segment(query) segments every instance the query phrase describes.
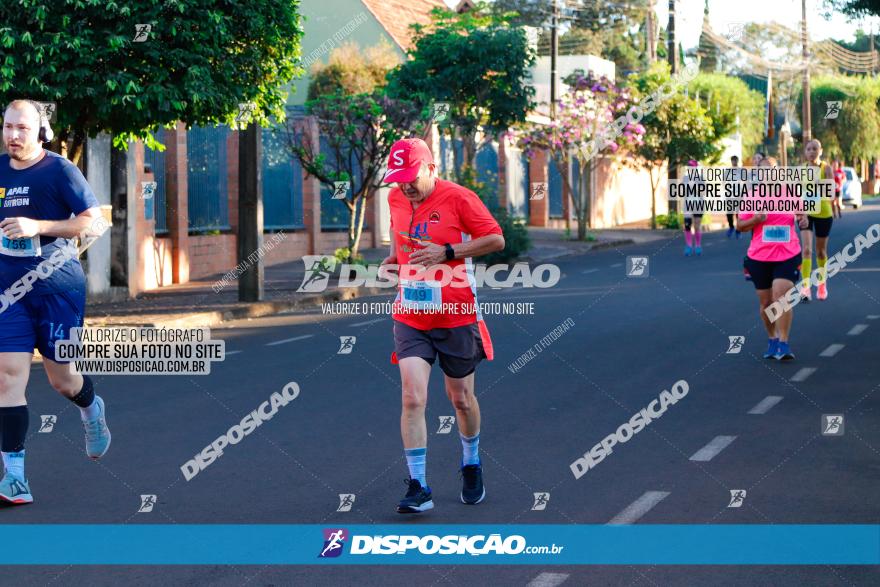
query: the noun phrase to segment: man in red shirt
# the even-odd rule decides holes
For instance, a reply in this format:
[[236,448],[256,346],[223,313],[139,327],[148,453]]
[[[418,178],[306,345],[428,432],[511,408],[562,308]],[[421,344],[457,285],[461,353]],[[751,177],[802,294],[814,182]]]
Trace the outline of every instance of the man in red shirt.
[[385,182],[398,184],[389,194],[391,218],[391,250],[383,264],[400,264],[398,295],[393,308],[395,354],[401,372],[402,392],[401,432],[410,475],[407,494],[397,507],[398,513],[419,513],[433,508],[432,495],[425,478],[427,434],[425,416],[428,382],[432,365],[437,356],[444,375],[447,395],[455,408],[463,450],[461,502],[468,504],[479,504],[485,497],[479,453],[480,411],[474,391],[474,370],[483,358],[492,358],[491,342],[476,303],[476,288],[471,257],[502,250],[505,246],[501,228],[476,194],[454,183],[438,178],[432,154],[425,142],[419,139],[403,139],[393,144]]

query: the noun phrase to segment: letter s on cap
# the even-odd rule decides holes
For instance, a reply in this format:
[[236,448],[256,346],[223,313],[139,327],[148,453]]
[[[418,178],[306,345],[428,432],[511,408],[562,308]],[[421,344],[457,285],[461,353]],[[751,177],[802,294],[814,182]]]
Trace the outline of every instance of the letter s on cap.
[[392,152],[392,157],[394,158],[394,162],[395,166],[399,167],[403,167],[405,164],[399,153],[403,153],[404,152],[403,148]]

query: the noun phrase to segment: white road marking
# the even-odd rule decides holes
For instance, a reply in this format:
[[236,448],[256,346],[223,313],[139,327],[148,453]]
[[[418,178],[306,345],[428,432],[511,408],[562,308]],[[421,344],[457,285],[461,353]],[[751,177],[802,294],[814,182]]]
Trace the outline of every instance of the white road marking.
[[570,574],[560,573],[551,573],[543,572],[527,584],[527,587],[556,587],[566,581]]
[[820,357],[832,357],[836,355],[839,351],[846,347],[844,346],[846,345],[835,343],[829,346],[819,354]]
[[623,264],[621,263],[618,263],[610,265],[611,268],[614,268],[623,266]]
[[784,397],[771,395],[766,397],[753,407],[748,413],[758,415],[765,414],[773,407],[781,401]]
[[818,369],[816,368],[806,367],[799,370],[791,377],[790,381],[795,382],[803,382]]
[[310,335],[305,335],[276,341],[266,344],[266,346],[273,346],[304,339],[310,338],[314,336],[313,334],[308,334]]
[[725,448],[731,444],[735,440],[736,436],[722,436],[717,436],[705,446],[692,455],[689,460],[701,462],[707,462],[716,456]]
[[642,517],[656,505],[670,494],[669,492],[659,491],[648,491],[609,521],[608,525],[625,525],[633,523]]
[[851,336],[855,336],[860,334],[868,328],[868,324],[857,324],[851,328],[851,329],[847,334]]
[[593,269],[589,269],[582,271],[583,274],[587,274],[592,273],[598,271],[598,269],[594,268]]
[[869,315],[868,314],[867,319],[871,320],[875,320],[879,318],[880,318],[880,315]]
[[367,321],[366,321],[353,324],[349,325],[352,327],[358,327],[376,323],[381,322],[386,320],[386,318],[380,318]]
[[230,351],[226,351],[225,353],[225,357],[226,356],[237,354],[243,352],[240,350],[234,350]]

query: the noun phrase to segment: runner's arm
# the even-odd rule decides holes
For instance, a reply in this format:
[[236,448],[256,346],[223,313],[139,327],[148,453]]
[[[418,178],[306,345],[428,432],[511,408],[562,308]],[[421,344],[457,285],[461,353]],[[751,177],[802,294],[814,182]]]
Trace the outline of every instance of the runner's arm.
[[490,234],[465,242],[452,244],[456,259],[481,256],[489,253],[503,250],[505,246],[505,242],[504,237],[500,234]]
[[40,235],[67,238],[90,235],[92,226],[96,219],[103,217],[99,207],[91,207],[75,217],[64,220],[38,220],[22,217],[12,217],[4,219],[0,224],[0,228],[8,238],[28,238]]
[[396,237],[392,229],[390,237],[391,242],[390,247],[389,256],[384,259],[381,264],[383,265],[390,264],[397,264],[396,249]]
[[737,217],[736,230],[742,232],[750,231],[756,225],[766,220],[766,215],[761,214],[757,214],[745,220],[740,219],[742,218]]

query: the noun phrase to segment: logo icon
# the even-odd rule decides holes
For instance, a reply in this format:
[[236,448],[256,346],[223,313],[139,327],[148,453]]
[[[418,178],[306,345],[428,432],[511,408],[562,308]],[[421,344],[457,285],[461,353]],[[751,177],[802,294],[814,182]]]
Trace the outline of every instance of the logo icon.
[[347,512],[351,511],[354,502],[356,497],[355,494],[339,494],[340,502],[336,512]]
[[41,415],[41,424],[38,433],[48,433],[52,432],[57,421],[57,415]]
[[534,502],[531,508],[532,511],[541,511],[545,510],[550,498],[549,492],[533,492]]
[[525,30],[527,43],[530,50],[537,51],[538,47],[539,33],[539,29],[536,27],[525,26],[527,27],[523,27]]
[[137,43],[144,42],[149,39],[149,35],[152,29],[152,24],[135,24],[135,35],[132,41]]
[[822,435],[827,436],[842,436],[844,433],[844,416],[841,414],[822,414]]
[[729,354],[739,354],[743,347],[745,340],[745,336],[729,336],[729,347],[726,353]]
[[141,504],[138,510],[138,513],[148,513],[152,512],[154,507],[156,503],[156,495],[141,495]]
[[438,211],[432,211],[429,216],[429,223],[434,224],[436,224],[440,222],[440,215]]
[[345,199],[350,188],[350,182],[346,181],[342,181],[340,182],[334,182],[334,191],[331,199]]
[[15,497],[19,495],[26,494],[28,493],[28,490],[21,481],[13,477],[10,484],[11,488],[11,497]]
[[344,543],[348,536],[347,530],[342,529],[323,529],[324,539],[323,548],[319,555],[319,558],[332,558],[339,557],[343,551]]
[[357,339],[355,336],[340,336],[340,348],[336,354],[351,354]]
[[443,122],[447,117],[449,113],[450,109],[450,104],[445,102],[439,102],[433,104],[433,109],[432,122]]
[[436,433],[439,434],[448,434],[451,432],[452,428],[456,421],[455,416],[439,416],[440,425]]
[[42,116],[45,117],[47,121],[51,122],[55,122],[55,117],[57,106],[55,102],[36,102],[40,107]]
[[328,285],[329,279],[335,268],[337,261],[335,257],[327,256],[305,255],[303,259],[305,270],[303,281],[297,291],[300,293],[314,293],[324,291]]
[[141,197],[145,200],[152,199],[155,194],[157,186],[157,182],[153,181],[154,182],[142,182],[142,193]]
[[837,119],[841,110],[842,106],[842,101],[826,101],[826,113],[823,119]]
[[727,508],[737,508],[741,507],[743,503],[746,496],[747,490],[734,490],[730,490],[730,502]]
[[547,192],[547,182],[532,182],[531,187],[530,200],[541,200],[545,199]]
[[649,262],[648,257],[640,256],[627,256],[626,261],[627,272],[626,273],[628,277],[644,278],[649,276]]
[[728,32],[727,37],[728,41],[732,42],[736,42],[741,40],[743,36],[744,30],[744,23],[736,22],[734,23],[728,23]]
[[4,188],[0,187],[0,200],[4,199],[5,197],[6,192],[6,188]]

